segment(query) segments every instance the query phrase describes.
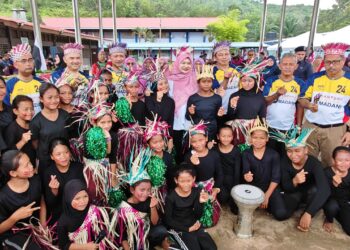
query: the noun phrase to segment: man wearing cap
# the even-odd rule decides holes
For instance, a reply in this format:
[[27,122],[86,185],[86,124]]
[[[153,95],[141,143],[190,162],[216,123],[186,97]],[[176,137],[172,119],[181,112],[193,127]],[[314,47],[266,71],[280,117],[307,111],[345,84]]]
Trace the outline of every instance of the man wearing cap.
[[102,48],[98,53],[98,61],[92,65],[91,70],[91,75],[95,77],[100,73],[102,69],[106,67],[107,60],[106,59],[106,54],[104,50]]
[[109,69],[112,73],[112,80],[114,87],[115,85],[117,95],[118,97],[122,97],[126,95],[123,82],[127,79],[129,73],[128,72],[127,68],[124,63],[127,54],[126,47],[127,45],[124,43],[114,43],[109,46],[109,58],[111,62],[112,65],[107,65],[107,69]]
[[349,114],[350,88],[350,73],[346,73],[342,69],[344,65],[345,61],[344,53],[350,46],[343,43],[330,43],[323,46],[325,70],[314,74],[310,77],[303,88],[299,102],[301,106],[307,110],[305,114],[305,122],[303,127],[315,129],[308,139],[309,153],[317,158],[321,153],[321,159],[324,166],[330,166],[332,161],[331,155],[334,148],[340,145],[348,146],[350,143],[350,133],[345,123]]
[[295,54],[297,58],[298,62],[298,68],[295,70],[294,75],[294,76],[303,80],[304,81],[306,81],[313,73],[313,68],[311,64],[306,60],[306,47],[304,46],[300,46],[296,48],[295,49]]
[[40,105],[39,88],[44,81],[37,77],[32,75],[34,68],[34,61],[33,57],[31,53],[31,46],[28,44],[19,44],[12,49],[10,53],[14,66],[18,71],[18,75],[14,77],[7,81],[6,87],[7,91],[4,103],[8,105],[11,105],[14,98],[19,95],[25,95],[32,98],[34,106],[35,112],[36,114],[41,110]]

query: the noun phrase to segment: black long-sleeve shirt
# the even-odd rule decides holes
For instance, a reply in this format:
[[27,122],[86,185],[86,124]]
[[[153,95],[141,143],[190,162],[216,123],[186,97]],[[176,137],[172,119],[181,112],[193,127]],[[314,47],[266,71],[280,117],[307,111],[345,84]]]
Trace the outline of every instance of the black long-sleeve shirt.
[[257,115],[261,118],[266,118],[266,105],[265,100],[261,92],[256,93],[255,91],[248,91],[241,89],[230,96],[230,101],[234,97],[239,96],[239,100],[238,100],[236,108],[232,108],[229,101],[227,112],[227,119],[231,120],[236,119],[256,119]]
[[132,102],[131,111],[132,114],[136,121],[138,121],[139,125],[144,126],[145,126],[146,110],[146,105],[143,101],[139,100],[136,102]]
[[[70,180],[75,179],[79,179],[85,182],[83,174],[83,168],[82,164],[75,162],[71,162],[69,167],[67,171],[63,173],[59,171],[54,162],[49,167],[44,170],[42,181],[42,187],[44,195],[45,202],[47,207],[47,213],[48,217],[52,216],[50,223],[51,224],[55,223],[59,218],[63,210],[62,205],[62,199],[64,187],[66,183]],[[49,185],[52,175],[56,176],[57,181],[60,183],[57,195],[54,195]]]
[[207,155],[203,157],[198,157],[199,159],[199,165],[193,165],[190,159],[192,153],[188,153],[185,158],[185,161],[191,165],[195,171],[196,175],[196,182],[206,181],[210,179],[210,178],[214,178],[215,183],[214,184],[214,188],[218,188],[222,187],[223,181],[223,174],[220,157],[218,153],[214,150],[209,150]]
[[200,189],[194,187],[191,192],[189,196],[185,197],[179,196],[175,190],[171,191],[166,198],[165,209],[165,222],[168,228],[175,229],[173,230],[188,232],[190,227],[198,220],[199,220],[202,215],[203,211],[203,204],[199,202],[200,193]]
[[227,153],[224,153],[220,151],[219,147],[218,147],[213,148],[217,151],[220,157],[222,169],[223,169],[224,181],[224,186],[231,186],[231,188],[234,186],[239,184],[241,179],[241,155],[240,151],[237,147],[233,147],[231,151]]
[[[289,158],[288,157],[284,157],[281,162],[282,175],[281,184],[283,190],[287,193],[299,192],[306,193],[312,186],[316,187],[317,191],[313,199],[307,206],[305,211],[312,215],[314,215],[323,205],[328,198],[330,194],[330,190],[321,162],[314,157],[310,155],[305,163],[303,168],[298,170],[294,168]],[[307,173],[305,182],[296,186],[294,186],[292,181],[296,174],[300,172],[302,169]]]
[[346,203],[350,201],[350,170],[348,173],[345,177],[342,178],[342,183],[336,187],[333,184],[333,177],[335,173],[331,167],[329,167],[324,170],[329,186],[331,190],[331,194],[330,198],[332,198],[336,200],[341,203]]
[[163,122],[164,120],[170,126],[169,128],[169,132],[170,136],[173,136],[174,113],[175,111],[175,103],[173,99],[167,95],[163,95],[163,96],[160,102],[157,101],[157,95],[155,94],[150,95],[152,96],[146,96],[145,98],[145,102],[149,119],[153,120],[153,116],[152,113],[154,114],[158,114],[158,118],[159,116]]
[[[190,96],[187,102],[186,117],[187,121],[192,119],[195,124],[199,123],[202,119],[205,122],[209,122],[207,125],[209,137],[210,141],[211,140],[216,138],[217,128],[217,115],[218,111],[222,105],[222,99],[220,95],[214,94],[209,97],[205,97],[201,96],[197,93]],[[195,115],[189,115],[188,109],[191,105],[195,105]]]
[[280,183],[281,176],[280,159],[278,153],[272,149],[267,147],[263,155],[262,159],[256,158],[253,152],[253,149],[248,149],[242,153],[242,159],[243,175],[250,171],[253,175],[253,181],[249,183],[260,188],[265,192],[268,188],[271,182]]

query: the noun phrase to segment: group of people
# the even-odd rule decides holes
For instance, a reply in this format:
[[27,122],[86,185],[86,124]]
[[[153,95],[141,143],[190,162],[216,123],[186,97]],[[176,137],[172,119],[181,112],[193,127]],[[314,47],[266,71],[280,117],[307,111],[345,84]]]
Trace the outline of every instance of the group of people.
[[49,83],[33,75],[34,63],[29,44],[19,44],[11,50],[11,59],[19,74],[6,81],[0,77],[0,148],[1,152],[0,171],[0,246],[10,249],[152,249],[157,246],[167,249],[217,249],[215,242],[205,229],[216,225],[219,221],[221,206],[228,206],[235,215],[239,211],[230,193],[235,184],[247,183],[258,187],[266,194],[260,209],[265,209],[277,220],[287,220],[297,209],[303,209],[297,228],[305,232],[310,230],[312,217],[323,208],[325,216],[324,229],[332,232],[334,219],[338,220],[346,233],[350,236],[350,134],[347,123],[350,112],[350,74],[343,71],[347,44],[335,43],[323,45],[325,71],[306,76],[307,80],[294,76],[302,61],[293,53],[285,53],[278,62],[273,56],[247,59],[238,66],[231,64],[230,42],[217,42],[212,50],[216,65],[208,65],[202,60],[193,60],[191,47],[181,47],[176,52],[176,59],[171,65],[166,58],[146,58],[141,66],[135,59],[127,56],[126,44],[116,43],[109,46],[108,61],[105,51],[99,51],[99,62],[93,65],[91,79],[79,70],[82,62],[82,45],[74,43],[65,44],[60,59],[64,64],[53,72]]

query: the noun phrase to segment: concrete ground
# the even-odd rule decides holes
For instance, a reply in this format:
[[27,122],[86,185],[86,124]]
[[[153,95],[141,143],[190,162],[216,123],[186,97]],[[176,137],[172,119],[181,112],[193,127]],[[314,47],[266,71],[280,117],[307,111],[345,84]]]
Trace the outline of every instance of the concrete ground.
[[241,239],[237,238],[233,230],[233,224],[236,220],[236,216],[230,212],[228,208],[224,207],[221,216],[219,223],[214,227],[207,230],[211,235],[215,241],[219,250],[230,250],[234,249],[243,250],[272,250],[276,249],[291,250],[297,249],[320,250],[341,250],[350,249],[350,237],[345,234],[337,222],[334,223],[335,233],[328,233],[323,230],[322,226],[324,218],[323,212],[319,212],[313,219],[310,231],[306,233],[300,232],[296,227],[300,213],[296,213],[293,217],[286,221],[280,222],[275,220],[263,210],[256,210],[254,214],[254,234],[252,238],[248,239]]

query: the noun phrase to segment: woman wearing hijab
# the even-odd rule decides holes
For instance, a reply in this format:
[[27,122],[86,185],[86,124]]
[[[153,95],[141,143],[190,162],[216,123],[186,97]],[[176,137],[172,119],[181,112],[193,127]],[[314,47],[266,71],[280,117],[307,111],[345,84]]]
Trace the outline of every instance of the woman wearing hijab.
[[198,89],[195,70],[193,64],[192,53],[191,55],[192,49],[188,47],[182,47],[177,53],[176,59],[173,65],[173,68],[168,78],[170,90],[169,95],[174,99],[175,103],[175,109],[173,130],[174,136],[174,145],[176,152],[176,162],[179,163],[183,161],[184,152],[182,152],[183,145],[182,144],[183,136],[186,130],[188,130],[190,123],[185,117],[186,111],[187,101],[190,96],[197,92]]
[[[112,228],[110,224],[108,214],[105,209],[90,204],[86,185],[80,179],[73,179],[65,184],[63,196],[63,212],[58,222],[58,242],[59,248],[64,250],[73,249],[82,249],[86,250],[99,249],[117,249],[113,242],[116,237],[113,232]],[[116,212],[113,216],[116,216]]]

